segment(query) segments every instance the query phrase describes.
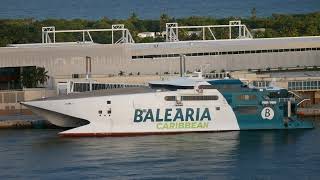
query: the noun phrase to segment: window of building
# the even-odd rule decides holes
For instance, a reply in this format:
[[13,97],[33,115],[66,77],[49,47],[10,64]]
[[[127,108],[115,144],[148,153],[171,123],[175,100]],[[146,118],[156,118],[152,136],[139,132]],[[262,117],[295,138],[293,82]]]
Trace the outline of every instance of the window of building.
[[[269,49],[255,50],[237,51],[231,51],[213,52],[196,52],[185,54],[187,56],[201,56],[216,55],[220,55],[239,54],[246,54],[265,53],[284,52],[302,51],[319,50],[320,50],[320,47],[316,48],[301,48],[283,49]],[[136,56],[132,56],[132,59],[136,59],[151,58],[160,58],[175,57],[179,57],[179,54],[158,54],[156,55],[152,55]]]
[[79,78],[79,74],[72,74],[72,78],[74,79]]

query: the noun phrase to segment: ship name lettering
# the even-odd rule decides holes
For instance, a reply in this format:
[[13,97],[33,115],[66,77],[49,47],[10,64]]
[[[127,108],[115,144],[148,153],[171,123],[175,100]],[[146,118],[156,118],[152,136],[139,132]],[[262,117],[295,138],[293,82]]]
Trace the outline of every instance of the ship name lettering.
[[210,121],[212,120],[209,108],[184,108],[186,109],[178,108],[173,109],[171,108],[167,108],[163,110],[161,109],[148,109],[144,110],[140,109],[135,109],[134,118],[134,122],[138,123],[139,122],[166,122],[185,121],[201,121],[205,120]]

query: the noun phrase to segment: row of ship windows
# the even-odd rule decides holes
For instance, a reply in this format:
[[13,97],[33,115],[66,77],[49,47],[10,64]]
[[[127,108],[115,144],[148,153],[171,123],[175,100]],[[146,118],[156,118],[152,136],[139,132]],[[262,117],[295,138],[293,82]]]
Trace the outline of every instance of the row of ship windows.
[[120,88],[131,87],[139,87],[139,85],[134,85],[118,84],[109,84],[95,83],[91,84],[92,85],[91,90],[90,89],[90,85],[89,83],[74,83],[74,87],[73,91],[76,92],[83,92],[90,91],[108,89]]
[[[320,50],[320,47],[316,47],[318,48],[301,48],[283,49],[277,49],[259,50],[255,50],[237,51],[233,51],[215,52],[208,52],[190,53],[185,54],[183,55],[190,56],[207,56],[222,55],[241,54],[249,54],[264,53],[283,52],[288,52],[307,51],[315,51]],[[181,55],[179,54],[159,54],[157,55],[146,55],[136,56],[132,56],[132,59],[146,59],[163,58],[174,57],[178,57]]]
[[[217,100],[219,99],[218,96],[211,96],[213,95],[209,96],[208,95],[206,96],[183,96],[179,97],[182,98],[179,100],[184,101],[204,101]],[[256,95],[240,95],[239,94],[238,99],[244,101],[255,100],[257,99]],[[177,97],[175,96],[166,96],[164,99],[167,101],[177,101]]]
[[[184,101],[201,101],[214,100],[218,100],[218,96],[181,96],[181,99],[179,100]],[[177,97],[175,96],[166,96],[165,99],[167,101],[176,101],[177,99]]]

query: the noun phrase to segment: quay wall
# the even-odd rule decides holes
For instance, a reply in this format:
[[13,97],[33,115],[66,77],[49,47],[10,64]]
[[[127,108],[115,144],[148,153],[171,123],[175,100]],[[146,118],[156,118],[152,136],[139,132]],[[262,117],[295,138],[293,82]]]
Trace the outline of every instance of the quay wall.
[[37,88],[33,89],[26,89],[19,91],[11,90],[13,91],[0,91],[0,115],[24,114],[33,114],[27,108],[20,104],[20,102],[24,101],[28,101],[36,99],[39,99],[43,97],[49,97],[57,95],[55,90],[51,90],[43,88]]

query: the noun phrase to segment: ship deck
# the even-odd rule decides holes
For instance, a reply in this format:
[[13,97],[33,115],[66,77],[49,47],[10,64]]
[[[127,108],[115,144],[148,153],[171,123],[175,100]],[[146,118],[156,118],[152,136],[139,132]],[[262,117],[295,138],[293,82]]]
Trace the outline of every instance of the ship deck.
[[84,98],[91,97],[108,96],[115,95],[132,94],[147,93],[156,92],[156,90],[148,87],[131,87],[129,88],[117,88],[113,89],[99,90],[88,92],[73,93],[64,95],[60,95],[52,97],[45,98],[39,99],[34,100],[34,101],[45,100],[54,100],[71,99]]

